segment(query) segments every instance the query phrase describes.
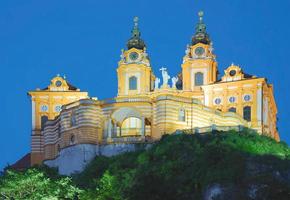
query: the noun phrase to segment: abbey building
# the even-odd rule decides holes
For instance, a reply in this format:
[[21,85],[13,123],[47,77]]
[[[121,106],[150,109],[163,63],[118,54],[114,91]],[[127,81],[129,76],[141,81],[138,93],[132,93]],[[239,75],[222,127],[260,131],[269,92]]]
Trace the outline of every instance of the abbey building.
[[154,74],[146,48],[146,44],[142,39],[138,24],[138,18],[135,18],[131,37],[128,41],[126,50],[122,50],[121,58],[117,65],[118,90],[117,96],[111,99],[100,100],[96,98],[90,98],[87,92],[83,92],[69,83],[64,77],[58,76],[52,79],[50,85],[46,88],[28,92],[32,102],[31,164],[38,164],[43,162],[48,165],[59,168],[60,173],[67,174],[82,170],[85,165],[96,155],[103,155],[110,156],[126,151],[134,150],[137,143],[149,143],[160,139],[163,134],[169,134],[179,130],[187,130],[193,133],[202,133],[214,129],[228,130],[233,129],[239,130],[245,127],[253,129],[259,133],[273,138],[279,141],[279,136],[276,126],[276,118],[277,110],[273,93],[273,86],[267,82],[266,78],[262,78],[245,73],[240,67],[233,64],[225,69],[223,74],[219,79],[217,64],[211,40],[206,30],[206,26],[203,21],[203,13],[199,12],[199,20],[195,29],[195,33],[185,51],[179,74],[172,75],[163,67],[159,69],[163,76],[158,77]]

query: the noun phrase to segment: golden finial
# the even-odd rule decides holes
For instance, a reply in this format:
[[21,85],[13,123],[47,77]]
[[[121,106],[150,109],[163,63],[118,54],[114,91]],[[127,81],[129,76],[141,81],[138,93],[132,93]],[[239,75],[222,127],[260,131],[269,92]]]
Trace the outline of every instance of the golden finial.
[[136,15],[133,20],[134,22],[134,26],[137,27],[138,27],[138,23],[139,19]]
[[203,11],[199,11],[198,14],[200,22],[201,21],[202,21],[204,13]]

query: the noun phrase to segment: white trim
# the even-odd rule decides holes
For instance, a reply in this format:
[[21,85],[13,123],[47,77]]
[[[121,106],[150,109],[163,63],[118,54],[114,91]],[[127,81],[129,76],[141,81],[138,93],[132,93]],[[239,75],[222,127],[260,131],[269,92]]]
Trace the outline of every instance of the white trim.
[[136,72],[134,73],[126,73],[125,80],[125,94],[128,95],[129,93],[129,79],[132,75],[133,76],[137,77],[137,92],[140,93],[141,91],[140,84],[141,86],[141,74],[140,72]]
[[262,111],[262,88],[259,88],[257,91],[257,117],[259,127],[261,125]]
[[195,87],[199,87],[197,86],[195,86],[195,74],[199,72],[203,73],[203,85],[207,85],[208,83],[208,70],[206,69],[199,69],[191,68],[191,90],[194,90]]
[[264,104],[263,119],[263,124],[267,125],[268,123],[268,117],[269,109],[268,98],[264,98]]
[[203,103],[207,106],[209,106],[209,95],[207,94],[205,94],[204,99],[205,99],[205,103]]
[[32,101],[32,130],[36,129],[35,128],[35,122],[36,124],[35,119],[35,103],[36,102]]

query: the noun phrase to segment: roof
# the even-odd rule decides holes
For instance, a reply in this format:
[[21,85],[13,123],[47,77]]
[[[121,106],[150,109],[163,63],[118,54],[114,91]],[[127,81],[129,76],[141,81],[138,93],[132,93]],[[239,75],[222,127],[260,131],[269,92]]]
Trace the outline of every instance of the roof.
[[128,50],[132,48],[140,49],[141,50],[145,48],[146,47],[145,42],[141,39],[140,35],[141,37],[141,32],[139,31],[138,24],[138,17],[134,17],[134,26],[132,31],[132,35],[130,39],[128,40],[127,45]]
[[[66,80],[66,82],[69,88],[67,89],[73,91],[77,91],[78,88],[74,86],[71,84]],[[48,87],[44,88],[40,90],[48,90]]]
[[30,167],[31,165],[31,155],[32,154],[28,153],[9,167],[12,169],[19,170],[22,170]]

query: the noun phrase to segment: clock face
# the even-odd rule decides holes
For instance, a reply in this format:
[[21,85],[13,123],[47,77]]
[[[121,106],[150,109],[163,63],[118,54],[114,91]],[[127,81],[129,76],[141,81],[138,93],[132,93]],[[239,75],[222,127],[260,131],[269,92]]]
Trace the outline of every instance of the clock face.
[[139,55],[137,54],[139,53],[133,52],[129,54],[130,59],[134,61],[138,59]]
[[205,50],[203,47],[197,47],[195,50],[195,54],[198,56],[200,56],[204,54]]
[[235,76],[236,74],[236,70],[232,70],[229,72],[230,76]]
[[55,82],[55,85],[58,87],[60,87],[62,84],[63,83],[59,80]]

